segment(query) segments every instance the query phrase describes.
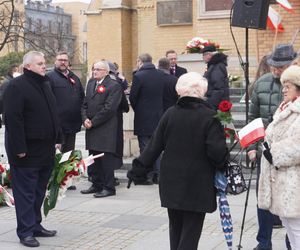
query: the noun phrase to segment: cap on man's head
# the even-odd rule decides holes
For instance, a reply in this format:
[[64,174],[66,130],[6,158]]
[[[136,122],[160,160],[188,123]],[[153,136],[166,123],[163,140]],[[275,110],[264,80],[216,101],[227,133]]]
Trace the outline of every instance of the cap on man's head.
[[201,53],[210,52],[216,52],[217,51],[215,46],[213,45],[207,45],[209,46],[205,46],[201,51]]
[[275,67],[281,67],[292,63],[298,56],[298,54],[294,51],[293,46],[294,45],[288,44],[278,44],[275,49],[272,53],[267,60],[268,65]]

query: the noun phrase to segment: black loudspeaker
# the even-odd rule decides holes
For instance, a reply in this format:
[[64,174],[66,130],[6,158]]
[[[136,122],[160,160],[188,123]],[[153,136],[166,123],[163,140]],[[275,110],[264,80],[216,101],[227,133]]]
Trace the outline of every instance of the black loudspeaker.
[[233,8],[233,12],[231,24],[233,26],[248,28],[257,29],[266,29],[266,25],[270,0],[235,0]]

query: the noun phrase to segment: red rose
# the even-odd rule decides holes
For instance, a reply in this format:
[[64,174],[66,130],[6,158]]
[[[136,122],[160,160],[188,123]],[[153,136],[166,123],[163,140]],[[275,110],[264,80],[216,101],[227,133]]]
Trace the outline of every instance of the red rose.
[[225,101],[221,101],[218,107],[219,110],[223,112],[227,112],[230,111],[231,107],[232,109],[232,103],[230,101],[224,100]]
[[105,86],[101,85],[100,84],[97,88],[97,92],[100,93],[104,93],[105,91]]

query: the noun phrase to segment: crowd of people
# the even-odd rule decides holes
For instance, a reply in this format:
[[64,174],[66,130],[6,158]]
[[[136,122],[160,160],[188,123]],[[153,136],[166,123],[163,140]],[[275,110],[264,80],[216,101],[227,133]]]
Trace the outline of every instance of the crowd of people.
[[[116,195],[116,187],[119,183],[113,172],[123,166],[123,113],[129,112],[129,101],[134,113],[134,133],[137,137],[140,152],[140,156],[132,161],[132,169],[128,171],[128,178],[138,185],[148,185],[159,184],[161,204],[168,209],[170,245],[170,250],[196,250],[198,245],[206,213],[213,213],[216,209],[216,190],[214,186],[214,177],[217,170],[224,171],[229,157],[224,131],[220,122],[215,116],[219,103],[224,100],[229,100],[229,85],[227,69],[227,55],[218,51],[214,45],[209,45],[200,50],[208,69],[202,74],[190,71],[177,65],[177,52],[169,49],[156,68],[149,53],[140,54],[137,59],[136,68],[133,72],[128,102],[124,91],[129,87],[125,78],[119,71],[117,64],[106,60],[100,60],[93,63],[91,76],[84,91],[80,78],[72,71],[68,53],[63,51],[57,53],[52,71],[46,72],[45,58],[43,52],[31,51],[24,55],[21,74],[16,64],[10,67],[7,78],[0,88],[0,109],[5,125],[5,147],[11,169],[13,194],[15,199],[17,226],[17,234],[22,245],[37,248],[40,244],[36,237],[54,237],[58,231],[45,229],[42,225],[41,207],[44,199],[48,181],[53,168],[56,148],[64,153],[75,149],[76,133],[85,128],[85,145],[90,155],[105,154],[88,167],[88,179],[91,183],[91,187],[80,191],[83,195],[92,194],[96,199]],[[300,131],[298,123],[300,111],[300,67],[295,66],[298,55],[291,44],[279,44],[270,55],[264,56],[256,78],[251,87],[250,120],[261,117],[266,128],[265,147],[261,150],[261,141],[247,148],[249,159],[257,164],[257,194],[258,204],[257,213],[259,229],[257,236],[258,245],[253,250],[272,250],[272,231],[275,224],[286,228],[287,234],[286,241],[287,249],[300,249],[300,201],[298,197],[300,154],[299,149]],[[77,186],[72,186],[68,189],[75,190]]]

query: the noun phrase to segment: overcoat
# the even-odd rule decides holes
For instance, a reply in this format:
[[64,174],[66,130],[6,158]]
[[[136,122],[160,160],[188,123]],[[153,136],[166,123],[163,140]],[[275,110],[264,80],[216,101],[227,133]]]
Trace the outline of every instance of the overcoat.
[[188,211],[205,212],[213,212],[216,208],[216,191],[214,185],[214,178],[216,169],[223,169],[227,154],[227,150],[223,128],[218,120],[214,117],[215,111],[208,107],[207,103],[200,99],[192,97],[183,97],[178,100],[177,104],[166,111],[150,141],[141,155],[138,159],[145,167],[149,168],[163,150],[161,162],[159,189],[162,206],[168,208]]
[[271,153],[273,157],[273,165],[271,165],[263,156],[261,160],[261,172],[259,181],[258,202],[258,206],[263,209],[269,210],[273,213],[282,217],[293,218],[300,218],[300,145],[300,98],[298,98],[286,108],[282,111],[279,109],[275,112],[272,123],[270,123],[266,131],[266,135],[265,139],[268,143],[271,149]]
[[79,78],[70,70],[67,77],[61,72],[55,68],[55,69],[47,74],[51,81],[51,87],[54,94],[56,98],[58,114],[61,128],[63,133],[68,134],[74,134],[80,131],[82,123],[81,116],[81,107],[83,102],[84,96],[84,91]]
[[227,69],[226,70],[227,64],[227,56],[222,53],[218,53],[214,55],[213,56],[207,65],[207,70],[204,75],[204,76],[208,81],[208,88],[206,96],[207,96],[207,102],[215,109],[217,109],[219,104],[222,100],[229,100],[229,83]]
[[151,136],[156,128],[161,117],[163,113],[163,101],[164,77],[164,73],[156,69],[152,63],[145,63],[133,76],[132,86],[131,88],[129,100],[132,107],[134,111],[134,134],[140,136]]
[[92,128],[86,130],[86,150],[92,150],[102,152],[116,153],[117,147],[118,123],[118,119],[117,115],[119,106],[122,98],[122,88],[120,84],[116,81],[112,79],[107,75],[101,84],[104,87],[102,92],[98,92],[96,89],[96,79],[92,79],[88,82],[87,86],[85,99],[81,109],[82,119],[84,122],[88,117],[92,122]]
[[[59,136],[60,129],[59,129],[55,98],[50,88],[49,79],[24,68],[24,74],[16,78],[12,79],[8,85],[4,94],[4,112],[6,116],[5,146],[10,164],[16,167],[36,167],[54,165],[55,147],[55,143],[61,139]],[[16,156],[20,153],[26,153],[26,157],[22,158]]]

